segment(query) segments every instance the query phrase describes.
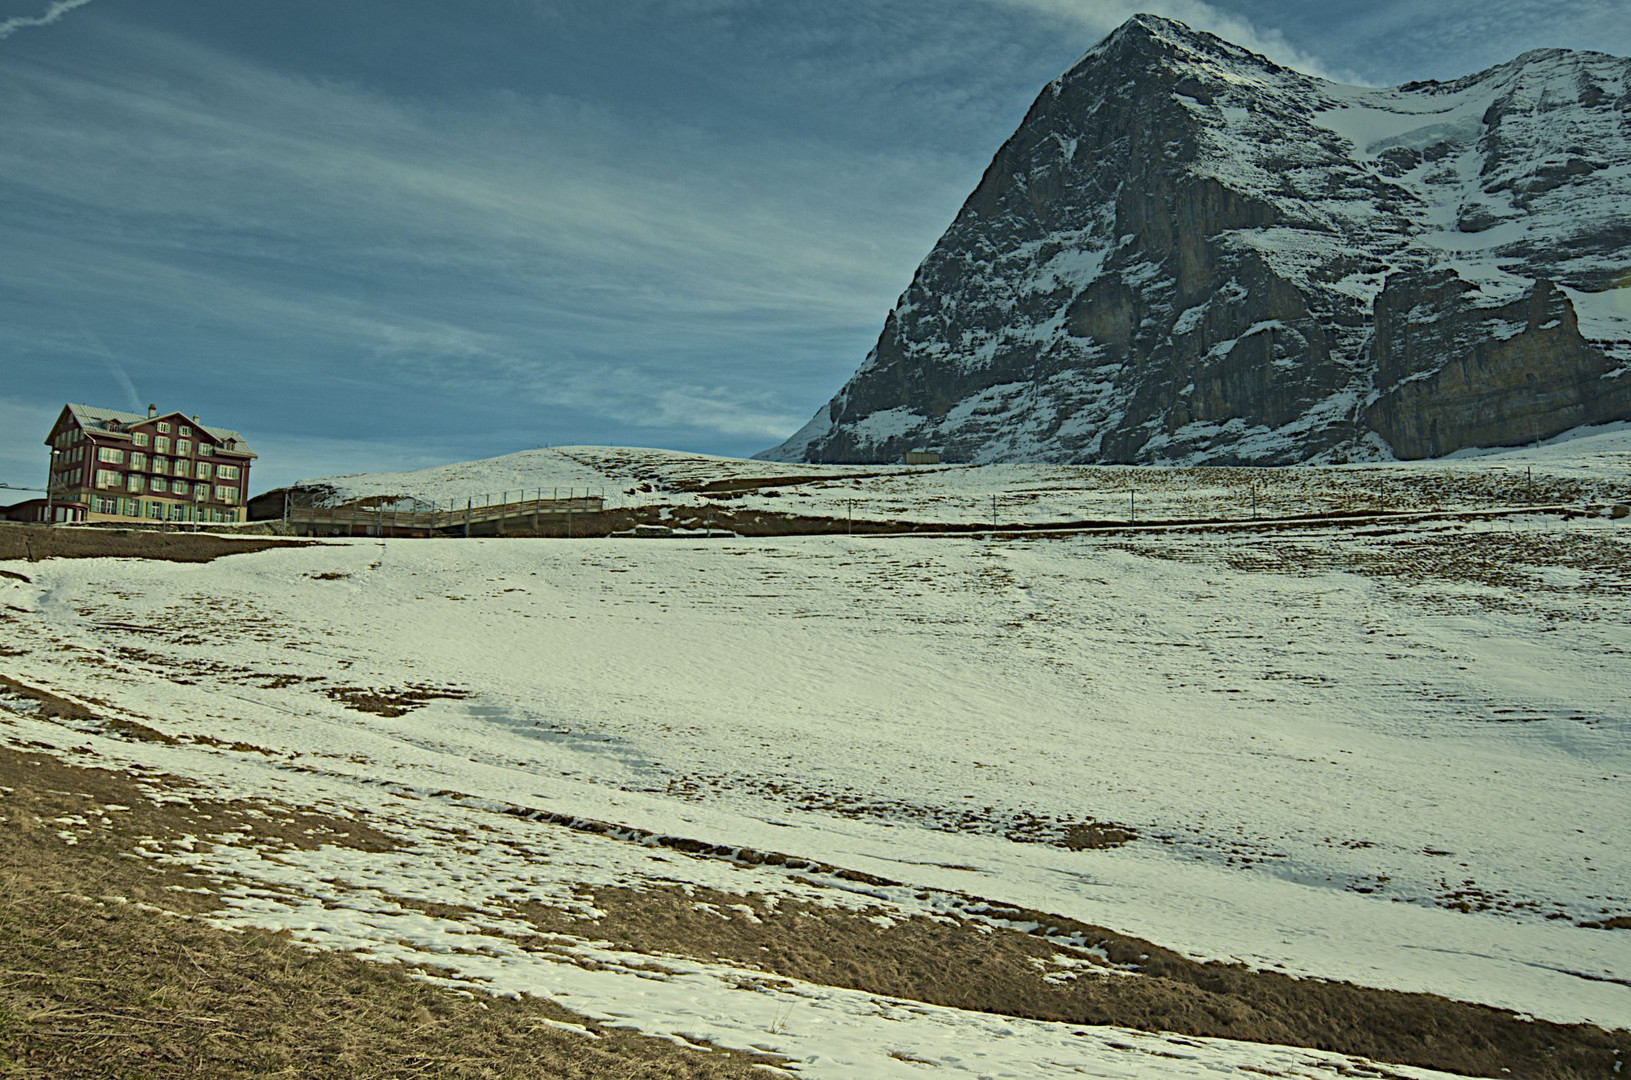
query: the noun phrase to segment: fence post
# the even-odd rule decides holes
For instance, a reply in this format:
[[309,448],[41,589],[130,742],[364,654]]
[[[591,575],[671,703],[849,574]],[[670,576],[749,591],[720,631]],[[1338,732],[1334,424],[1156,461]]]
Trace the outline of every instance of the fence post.
[[467,498],[467,504],[464,523],[464,538],[469,538],[470,534],[471,517],[471,513],[473,505],[473,496]]

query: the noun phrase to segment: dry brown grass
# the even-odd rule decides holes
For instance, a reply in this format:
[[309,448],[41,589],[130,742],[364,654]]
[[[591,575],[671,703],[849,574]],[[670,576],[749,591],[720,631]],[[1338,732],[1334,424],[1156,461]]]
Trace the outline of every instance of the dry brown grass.
[[581,896],[603,914],[595,920],[533,903],[518,912],[542,931],[594,936],[634,950],[664,952],[705,960],[722,960],[778,976],[951,1007],[1020,1017],[1301,1046],[1471,1075],[1577,1079],[1609,1075],[1617,1059],[1631,1054],[1631,1032],[1520,1019],[1510,1012],[1424,994],[1408,994],[1253,970],[1240,965],[1200,963],[1136,938],[1035,911],[987,908],[984,913],[1011,923],[1040,925],[1031,933],[958,919],[901,918],[882,908],[860,911],[681,887],[634,889],[601,887]]
[[400,717],[432,700],[458,700],[470,697],[470,691],[452,687],[440,687],[427,684],[413,684],[405,687],[329,687],[324,691],[330,698],[355,711],[370,713],[389,718]]
[[[763,1077],[752,1055],[702,1052],[593,1024],[543,999],[498,1000],[439,988],[396,968],[346,955],[303,950],[282,933],[225,931],[195,917],[214,908],[213,880],[129,855],[131,846],[144,835],[161,843],[210,823],[217,829],[262,819],[268,808],[237,804],[158,804],[127,774],[68,766],[50,757],[0,750],[0,887],[0,1076],[63,1080],[170,1080],[183,1077],[416,1078]],[[57,836],[63,817],[92,820],[71,846]],[[367,842],[353,822],[342,823],[349,838],[329,831],[323,842]],[[289,841],[313,842],[302,819]],[[560,1029],[558,1023],[585,1025],[599,1038]]]
[[29,710],[44,718],[71,720],[88,720],[94,715],[82,704],[63,698],[48,691],[23,683],[4,675],[0,675],[0,697],[23,701]]
[[[177,778],[74,767],[50,757],[0,749],[0,1076],[202,1076],[661,1076],[748,1075],[741,1055],[700,1055],[612,1031],[596,1042],[548,1026],[570,1016],[547,1002],[476,1000],[414,981],[400,970],[342,955],[308,953],[277,933],[230,933],[188,918],[214,909],[220,880],[188,872],[176,861],[129,857],[135,847],[154,854],[232,836],[265,851],[334,843],[371,853],[398,849],[398,843],[355,812],[300,810],[265,802],[215,800],[207,790]],[[557,933],[608,941],[632,951],[736,964],[748,981],[785,978],[1005,1015],[1304,1046],[1475,1075],[1572,1078],[1605,1075],[1619,1055],[1631,1054],[1631,1033],[1520,1020],[1509,1013],[1427,995],[1395,993],[1195,961],[1138,939],[1039,912],[996,907],[963,896],[945,918],[903,917],[883,907],[860,910],[678,887],[599,888],[582,895],[599,917],[532,903],[513,912],[538,930],[538,949],[559,954]]]

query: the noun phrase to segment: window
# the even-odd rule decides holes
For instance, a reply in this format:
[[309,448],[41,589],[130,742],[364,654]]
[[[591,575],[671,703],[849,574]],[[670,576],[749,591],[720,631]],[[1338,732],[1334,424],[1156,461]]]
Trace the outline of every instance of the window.
[[135,470],[144,471],[147,469],[147,457],[146,453],[133,451],[130,456],[130,467]]
[[114,470],[98,469],[95,473],[95,486],[101,488],[118,488],[121,484],[121,474]]
[[143,488],[143,478],[139,475],[132,473],[126,475],[126,490],[133,492],[140,492]]
[[123,463],[125,457],[124,452],[121,448],[111,447],[100,447],[98,450],[98,460],[107,463]]
[[120,507],[119,513],[123,516],[130,517],[138,517],[140,514],[140,501],[128,498],[119,499]]
[[213,447],[211,444],[200,442],[198,449],[199,456],[204,457],[209,457],[213,455]]
[[74,469],[69,475],[68,485],[76,487],[82,484],[84,477],[83,469]]
[[146,513],[146,517],[150,519],[162,520],[164,512],[164,504],[159,502],[151,501],[145,502]]
[[180,437],[187,438],[192,435],[192,430],[190,426],[186,425],[181,425],[178,430],[178,434]]
[[[176,449],[177,456],[186,457],[191,455],[192,443],[188,440],[183,439],[178,441]],[[187,429],[183,428],[183,434]]]
[[[196,479],[207,480],[211,478],[211,464],[203,461],[197,463],[196,468]],[[201,446],[200,450],[207,449]]]
[[133,445],[144,447],[149,445],[149,435],[144,432],[135,432],[132,436]]
[[239,475],[239,467],[234,465],[227,465],[223,464],[216,467],[216,475],[218,479],[236,480]]
[[194,485],[194,496],[196,501],[204,501],[208,496],[210,488],[208,483]]
[[149,478],[149,487],[152,492],[166,492],[169,483],[163,478],[154,476]]
[[185,496],[190,490],[188,482],[184,480],[176,480],[172,482],[171,488],[173,493]]
[[[155,438],[154,447],[155,453],[162,454],[168,454],[170,451],[170,438],[161,435]],[[165,426],[161,424],[161,429]]]
[[171,430],[171,425],[167,422],[160,422],[156,425],[158,433],[165,435],[169,434]]
[[222,511],[221,518],[222,521],[228,523],[236,523],[238,516],[236,510]]
[[169,508],[169,520],[176,521],[186,521],[190,519],[190,507],[182,504],[171,504]]
[[167,459],[157,456],[153,456],[151,466],[151,471],[160,474],[169,474],[169,463]]
[[237,502],[237,488],[228,486],[216,486],[215,491],[215,497],[217,501],[231,504]]
[[93,497],[92,508],[95,513],[118,514],[120,500],[116,498],[98,495]]

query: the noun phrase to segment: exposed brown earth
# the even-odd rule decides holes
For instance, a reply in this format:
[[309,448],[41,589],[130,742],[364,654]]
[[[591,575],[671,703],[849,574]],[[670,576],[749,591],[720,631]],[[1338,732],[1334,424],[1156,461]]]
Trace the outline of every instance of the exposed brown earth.
[[[195,917],[217,907],[212,880],[130,855],[139,840],[150,847],[189,833],[266,825],[280,810],[247,804],[155,804],[129,775],[65,765],[50,756],[0,752],[0,1075],[55,1080],[165,1080],[224,1076],[381,1080],[388,1078],[746,1078],[766,1075],[753,1064],[773,1060],[742,1053],[709,1053],[598,1025],[541,998],[495,999],[435,986],[388,965],[299,948],[285,933],[225,931]],[[286,841],[373,843],[352,821],[293,813]],[[57,834],[65,817],[107,824],[73,830],[82,839],[69,846]],[[589,1034],[559,1028],[559,1024],[582,1026]]]
[[330,687],[324,691],[330,698],[355,711],[370,713],[388,718],[400,717],[432,700],[458,700],[470,697],[470,691],[451,687],[441,687],[424,684],[415,684],[405,687]]
[[0,560],[20,560],[35,561],[48,558],[120,557],[157,559],[182,562],[206,562],[226,555],[253,552],[292,545],[303,546],[301,542],[260,536],[239,538],[214,535],[140,529],[85,528],[0,522]]

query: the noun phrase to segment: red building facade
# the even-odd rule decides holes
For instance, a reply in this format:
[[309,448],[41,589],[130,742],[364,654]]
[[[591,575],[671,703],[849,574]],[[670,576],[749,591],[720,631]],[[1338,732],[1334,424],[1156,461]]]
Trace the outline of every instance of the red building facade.
[[49,488],[50,519],[58,521],[146,521],[232,523],[245,520],[250,465],[256,456],[238,432],[201,424],[198,417],[175,412],[161,415],[153,405],[145,415],[71,404],[65,406],[45,442],[52,449]]

